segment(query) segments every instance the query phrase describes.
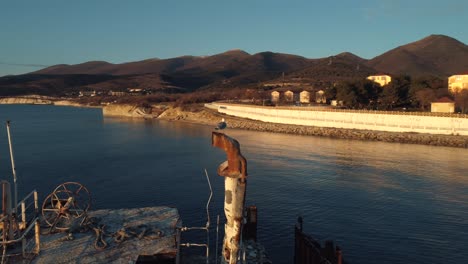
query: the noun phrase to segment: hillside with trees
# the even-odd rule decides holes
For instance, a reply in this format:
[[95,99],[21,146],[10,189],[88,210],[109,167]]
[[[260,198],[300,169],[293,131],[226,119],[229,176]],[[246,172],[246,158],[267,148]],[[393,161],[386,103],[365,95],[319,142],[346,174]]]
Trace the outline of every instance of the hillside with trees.
[[384,53],[368,61],[367,65],[372,68],[378,71],[397,75],[406,74],[404,75],[418,76],[433,75],[443,77],[466,72],[468,69],[468,46],[458,40],[442,35],[431,35],[418,41],[401,46]]
[[[427,110],[431,101],[444,96],[452,96],[447,93],[447,76],[454,74],[468,72],[468,46],[452,38],[441,35],[431,35],[421,40],[398,47],[369,60],[364,59],[354,54],[346,52],[324,58],[310,59],[295,55],[270,52],[251,54],[241,50],[233,50],[210,56],[184,56],[166,59],[149,59],[140,61],[115,64],[102,61],[92,61],[74,65],[57,65],[24,75],[0,77],[0,96],[33,94],[57,96],[76,96],[79,92],[92,90],[104,95],[112,91],[126,92],[130,89],[143,90],[146,95],[158,95],[171,100],[185,94],[193,94],[185,98],[199,98],[187,100],[200,101],[204,98],[226,98],[229,94],[236,98],[265,96],[269,90],[281,87],[286,83],[287,89],[307,89],[311,91],[325,90],[328,98],[333,98],[344,102],[345,107],[355,108],[382,109],[413,108],[423,110]],[[383,89],[365,80],[366,76],[380,72],[391,74],[394,80]],[[461,103],[464,97],[459,95],[454,100]],[[257,91],[255,96],[249,93],[252,89]]]

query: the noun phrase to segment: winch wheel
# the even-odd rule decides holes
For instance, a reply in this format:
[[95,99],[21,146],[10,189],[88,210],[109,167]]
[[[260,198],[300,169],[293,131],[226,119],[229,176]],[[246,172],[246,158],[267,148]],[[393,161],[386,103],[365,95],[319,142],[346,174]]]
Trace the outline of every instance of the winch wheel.
[[91,196],[87,188],[78,182],[67,182],[61,184],[55,188],[55,190],[47,196],[42,205],[42,215],[45,222],[50,226],[59,230],[66,230],[70,228],[74,220],[84,216],[91,206]]

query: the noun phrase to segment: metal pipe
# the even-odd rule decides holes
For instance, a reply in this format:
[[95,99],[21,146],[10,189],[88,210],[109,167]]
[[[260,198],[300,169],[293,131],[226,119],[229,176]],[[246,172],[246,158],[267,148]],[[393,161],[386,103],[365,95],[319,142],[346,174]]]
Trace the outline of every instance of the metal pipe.
[[218,258],[218,252],[219,236],[219,230],[220,218],[218,213],[217,217],[217,221],[216,234],[216,240],[215,255],[216,259],[215,260],[215,264],[217,264]]
[[210,191],[210,195],[208,201],[206,205],[207,218],[207,222],[206,227],[209,228],[210,226],[210,220],[209,207],[213,194],[213,192],[211,184],[207,171],[205,167],[205,173],[209,187]]
[[22,201],[21,204],[21,215],[22,221],[24,224],[25,226],[26,224],[26,205],[24,201]]
[[209,257],[210,239],[209,232],[210,222],[209,205],[210,205],[213,194],[212,188],[208,173],[205,167],[205,173],[209,187],[210,191],[210,195],[208,201],[206,205],[207,219],[206,228],[207,238],[207,242],[206,263],[209,264]]
[[185,231],[196,230],[207,230],[207,228],[205,227],[182,227],[179,229],[183,232]]
[[34,195],[34,202],[35,212],[37,216],[39,213],[38,197],[38,194],[36,190],[33,191]]
[[180,246],[191,247],[205,247],[206,249],[206,258],[208,264],[209,262],[209,245],[207,244],[190,243],[189,243],[181,243]]
[[225,194],[224,209],[227,222],[225,226],[225,234],[223,244],[223,252],[224,262],[231,264],[236,264],[239,256],[239,250],[242,228],[242,224],[246,191],[247,177],[247,161],[242,155],[240,149],[240,145],[238,141],[222,133],[212,132],[212,145],[224,150],[227,155],[227,160],[220,165],[217,171],[219,175],[225,178]]
[[[0,242],[0,244],[1,244],[5,245],[19,242],[24,238],[25,238],[27,233],[31,230],[34,225],[30,225],[21,236],[22,237],[16,238],[18,239],[4,241]],[[33,222],[35,221],[39,221],[37,217],[33,220]]]
[[12,210],[13,212],[11,205],[11,192],[10,183],[7,181],[2,180],[1,182],[2,188],[2,212],[5,217],[1,219],[3,219],[2,236],[2,240],[5,241],[14,237],[13,229],[12,227],[14,222],[12,216]]
[[10,155],[12,170],[14,182],[14,212],[16,215],[17,209],[16,207],[17,203],[17,181],[16,170],[13,153],[11,137],[10,130],[10,120],[8,120],[7,122],[6,120],[7,132],[8,139],[9,145]]
[[[35,190],[32,191],[20,201],[19,201],[18,205],[19,207],[21,203],[26,201],[26,200],[30,198],[30,196],[35,195],[37,195],[37,191]],[[33,198],[37,199],[36,197]]]
[[207,244],[191,243],[182,243],[179,245],[183,246],[188,247],[207,247]]
[[[181,232],[179,228],[177,228],[176,231],[176,235],[175,240],[177,249],[176,254],[176,264],[180,264],[180,248],[181,236]],[[182,220],[178,219],[176,225],[176,227],[180,226]]]
[[40,250],[40,223],[37,217],[37,220],[35,222],[35,240],[36,246],[35,253],[38,254],[39,254]]
[[207,221],[204,227],[183,227],[179,228],[180,233],[181,232],[193,230],[205,230],[207,234],[207,243],[205,244],[201,244],[189,243],[179,244],[182,246],[205,246],[206,248],[206,263],[209,264],[209,244],[210,238],[209,233],[209,229],[211,221],[210,220],[209,207],[212,199],[213,193],[212,187],[211,184],[207,170],[205,169],[205,173],[210,191],[209,199],[208,200],[206,205]]

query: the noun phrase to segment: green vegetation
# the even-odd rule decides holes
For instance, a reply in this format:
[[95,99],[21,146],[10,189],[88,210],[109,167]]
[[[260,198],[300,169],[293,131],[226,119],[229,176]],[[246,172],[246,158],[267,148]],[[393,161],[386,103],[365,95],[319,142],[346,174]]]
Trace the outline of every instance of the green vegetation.
[[326,96],[329,101],[335,99],[343,102],[344,107],[355,109],[391,110],[408,109],[426,111],[430,108],[430,103],[442,97],[447,97],[455,101],[464,114],[468,108],[468,91],[464,91],[454,95],[450,94],[447,89],[445,80],[434,76],[430,76],[414,78],[405,75],[394,77],[388,86],[380,87],[379,85],[368,80],[358,80],[341,82],[334,85],[326,90]]
[[460,109],[461,113],[468,113],[468,90],[463,90],[458,93],[456,93],[454,97],[456,104]]

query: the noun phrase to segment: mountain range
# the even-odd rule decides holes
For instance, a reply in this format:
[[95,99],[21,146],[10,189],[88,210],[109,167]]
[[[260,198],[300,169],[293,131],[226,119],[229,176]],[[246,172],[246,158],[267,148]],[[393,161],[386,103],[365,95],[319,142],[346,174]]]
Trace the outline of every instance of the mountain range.
[[303,85],[325,85],[333,82],[356,78],[363,78],[371,74],[382,73],[393,75],[401,75],[422,76],[431,75],[445,78],[451,75],[468,71],[468,45],[445,35],[431,35],[420,40],[395,48],[369,60],[360,57],[349,52],[345,52],[325,58],[311,59],[295,55],[269,52],[250,54],[241,50],[233,50],[210,56],[185,56],[167,59],[153,59],[117,64],[101,61],[93,61],[72,65],[60,64],[22,75],[0,77],[0,95],[7,93],[14,93],[54,91],[58,93],[64,89],[112,89],[117,90],[132,87],[147,88],[155,90],[190,91],[202,88],[215,88],[246,87],[266,83],[294,82]]

